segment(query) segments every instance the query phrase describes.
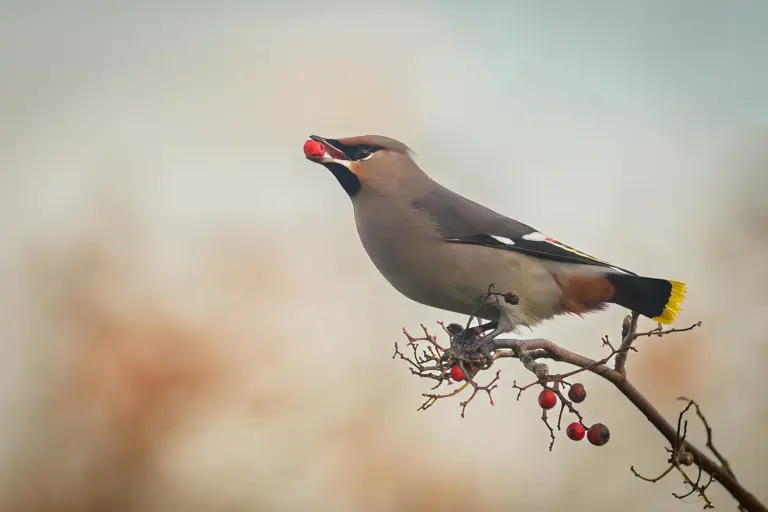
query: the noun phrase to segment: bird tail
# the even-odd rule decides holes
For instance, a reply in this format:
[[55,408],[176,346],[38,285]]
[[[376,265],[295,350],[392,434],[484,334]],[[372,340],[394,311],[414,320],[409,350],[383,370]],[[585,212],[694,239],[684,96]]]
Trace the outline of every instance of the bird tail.
[[686,285],[682,282],[624,274],[610,274],[605,276],[610,281],[614,288],[614,295],[609,301],[641,314],[662,324],[671,324],[679,312],[686,295]]

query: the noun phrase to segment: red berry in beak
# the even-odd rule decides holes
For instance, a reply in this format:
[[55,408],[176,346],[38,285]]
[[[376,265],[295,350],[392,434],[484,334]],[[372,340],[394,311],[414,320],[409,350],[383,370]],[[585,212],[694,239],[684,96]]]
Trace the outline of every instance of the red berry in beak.
[[566,434],[571,440],[578,441],[582,440],[585,436],[586,432],[585,428],[580,422],[574,422],[569,424],[566,430]]
[[309,139],[305,142],[303,148],[304,153],[306,157],[321,158],[325,153],[325,148],[323,144],[317,141]]
[[555,393],[549,389],[545,389],[539,394],[538,398],[538,402],[540,406],[544,409],[550,409],[556,406],[557,401],[557,397]]
[[450,372],[451,379],[457,382],[463,381],[465,378],[464,372],[462,370],[458,365],[454,364],[451,369]]
[[589,428],[587,435],[587,437],[590,443],[596,446],[603,446],[609,441],[610,437],[610,432],[604,424],[600,423],[596,423]]
[[568,393],[568,396],[570,400],[576,403],[580,403],[584,401],[586,397],[586,391],[582,383],[576,383],[571,386]]

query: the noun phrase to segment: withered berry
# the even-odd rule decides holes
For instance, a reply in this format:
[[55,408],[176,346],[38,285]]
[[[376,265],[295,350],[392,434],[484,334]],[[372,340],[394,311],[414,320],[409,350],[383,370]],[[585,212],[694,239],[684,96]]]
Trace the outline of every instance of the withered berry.
[[590,443],[596,446],[602,446],[606,444],[610,438],[610,431],[604,424],[600,423],[596,423],[590,427],[587,433],[587,437]]
[[580,403],[584,401],[586,397],[586,391],[582,383],[576,383],[571,386],[568,393],[568,396],[570,400],[576,403]]

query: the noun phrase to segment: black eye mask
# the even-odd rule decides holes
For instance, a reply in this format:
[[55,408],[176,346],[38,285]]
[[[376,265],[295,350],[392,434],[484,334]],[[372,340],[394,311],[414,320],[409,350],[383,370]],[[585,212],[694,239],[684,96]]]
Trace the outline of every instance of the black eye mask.
[[348,159],[352,161],[359,161],[365,159],[370,155],[382,149],[381,147],[366,144],[346,145],[334,139],[326,139],[328,143],[332,145],[335,148],[343,152]]

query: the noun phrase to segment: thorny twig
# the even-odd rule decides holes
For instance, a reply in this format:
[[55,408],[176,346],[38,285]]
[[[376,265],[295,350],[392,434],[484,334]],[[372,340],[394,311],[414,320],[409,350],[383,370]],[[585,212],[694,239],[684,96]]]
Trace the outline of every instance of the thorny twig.
[[696,414],[706,431],[707,438],[706,447],[713,453],[720,463],[721,471],[734,480],[737,480],[729,463],[715,447],[712,438],[712,429],[697,403],[693,400],[685,397],[677,397],[678,400],[687,402],[686,407],[679,413],[677,426],[676,437],[672,443],[672,448],[666,448],[670,454],[668,462],[669,466],[660,476],[654,479],[649,479],[641,476],[631,467],[634,474],[644,480],[654,482],[659,480],[675,469],[682,475],[685,484],[691,489],[685,494],[672,494],[677,498],[682,500],[696,493],[704,500],[704,509],[715,508],[706,494],[706,490],[716,477],[715,473],[710,473],[706,483],[701,484],[703,469],[701,465],[697,465],[697,476],[695,481],[688,475],[682,466],[690,466],[696,463],[694,454],[690,452],[690,444],[686,441],[688,421],[683,418],[691,408],[695,408]]
[[[712,431],[695,401],[683,398],[689,404],[679,416],[677,428],[673,427],[627,379],[625,367],[627,352],[636,350],[632,343],[640,337],[661,336],[691,330],[700,326],[700,321],[686,328],[664,330],[659,327],[646,332],[637,333],[637,316],[633,315],[624,320],[621,345],[616,349],[605,336],[602,344],[610,349],[610,353],[602,359],[594,360],[567,350],[546,339],[517,340],[513,339],[493,339],[488,353],[482,353],[472,346],[472,341],[478,339],[487,326],[469,329],[473,316],[464,328],[457,324],[442,327],[452,340],[449,347],[442,347],[423,325],[424,336],[415,338],[405,332],[413,355],[405,355],[395,343],[394,357],[407,361],[412,374],[437,381],[435,388],[445,383],[450,384],[450,368],[457,364],[464,372],[465,380],[458,389],[442,394],[422,394],[426,400],[418,409],[427,409],[439,400],[457,395],[468,387],[472,388],[472,395],[460,404],[462,418],[468,405],[482,390],[488,394],[490,403],[494,403],[491,392],[497,388],[500,377],[499,370],[487,385],[483,386],[476,382],[477,373],[492,366],[498,358],[518,358],[526,369],[536,376],[536,380],[526,386],[519,386],[513,381],[513,388],[518,390],[518,401],[523,391],[537,385],[548,388],[557,395],[561,404],[557,426],[560,431],[563,414],[567,408],[586,427],[582,417],[572,402],[567,399],[560,386],[571,385],[566,379],[586,370],[610,382],[623,393],[670,443],[669,467],[656,478],[648,478],[640,475],[633,466],[629,468],[637,478],[650,482],[657,482],[677,468],[689,489],[686,494],[675,494],[680,500],[697,493],[704,501],[706,509],[713,506],[706,492],[712,482],[717,481],[727,489],[743,510],[768,512],[764,505],[738,482],[727,460],[717,451],[712,441]],[[708,433],[706,447],[714,454],[717,462],[706,455],[687,440],[687,421],[682,416],[693,407]],[[577,369],[563,374],[549,374],[548,366],[538,359],[550,359],[573,365]],[[555,430],[549,423],[545,409],[541,418],[550,432],[550,451],[554,444]],[[683,470],[691,465],[698,469],[694,479]],[[431,345],[420,353],[415,345],[422,341]],[[616,359],[613,369],[607,365],[612,358]]]

